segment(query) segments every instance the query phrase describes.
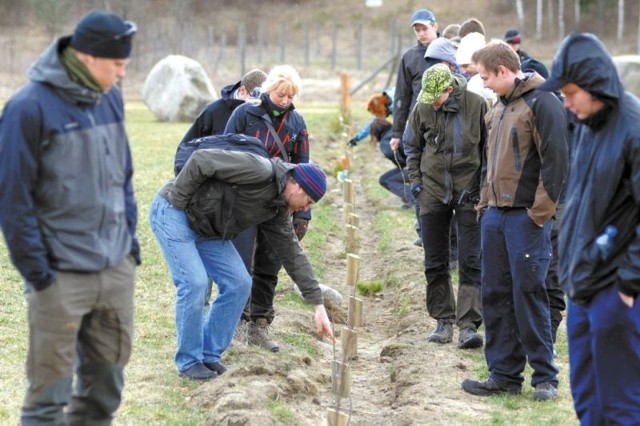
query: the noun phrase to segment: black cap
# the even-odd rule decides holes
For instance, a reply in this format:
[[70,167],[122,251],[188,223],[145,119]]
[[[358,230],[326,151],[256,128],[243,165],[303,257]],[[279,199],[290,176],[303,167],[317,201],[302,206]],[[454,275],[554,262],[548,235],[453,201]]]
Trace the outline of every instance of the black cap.
[[123,59],[129,57],[132,49],[132,38],[137,30],[135,23],[128,21],[124,21],[118,16],[108,12],[100,10],[96,10],[91,12],[81,19],[78,23],[71,38],[71,46],[81,52],[89,54],[93,56],[105,58]]
[[541,76],[546,79],[549,77],[549,73],[547,67],[541,62],[533,58],[525,59],[521,64],[521,71],[526,72],[535,71]]

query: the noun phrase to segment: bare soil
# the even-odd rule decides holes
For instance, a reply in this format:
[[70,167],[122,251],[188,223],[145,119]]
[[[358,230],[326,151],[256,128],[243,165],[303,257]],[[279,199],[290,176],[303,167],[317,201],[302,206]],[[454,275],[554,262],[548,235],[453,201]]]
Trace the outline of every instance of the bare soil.
[[[331,274],[326,283],[343,294],[342,315],[334,315],[337,340],[335,346],[326,340],[314,340],[315,348],[320,355],[315,357],[303,353],[284,342],[285,335],[314,334],[312,313],[308,311],[280,308],[276,299],[277,316],[270,331],[281,344],[281,353],[274,354],[251,347],[233,347],[225,359],[234,367],[218,379],[204,384],[193,393],[192,400],[194,405],[209,412],[207,424],[226,425],[269,425],[284,424],[317,425],[325,423],[329,407],[351,413],[350,425],[451,425],[475,423],[488,416],[487,401],[465,395],[460,387],[463,377],[477,374],[471,370],[482,356],[482,349],[462,351],[456,347],[457,334],[452,345],[427,344],[426,337],[436,323],[426,315],[424,275],[422,269],[422,249],[413,245],[415,233],[411,226],[399,226],[386,256],[378,251],[378,235],[371,230],[374,216],[385,209],[399,216],[413,213],[401,210],[399,200],[390,194],[389,198],[369,200],[360,182],[374,179],[387,168],[387,163],[375,149],[359,148],[350,177],[356,184],[356,212],[360,218],[359,281],[381,281],[387,283],[382,292],[374,296],[364,297],[364,325],[357,328],[357,357],[349,362],[351,373],[350,398],[337,398],[331,391],[331,368],[333,360],[343,361],[339,335],[346,325],[338,323],[346,317],[347,297],[354,294],[354,289],[346,287],[346,255],[343,235],[329,235],[326,247],[325,266]],[[336,184],[323,202],[333,205],[336,223],[344,223],[342,210],[343,194]],[[274,416],[276,405],[286,406],[292,417]],[[280,284],[279,297],[292,289],[285,278]]]

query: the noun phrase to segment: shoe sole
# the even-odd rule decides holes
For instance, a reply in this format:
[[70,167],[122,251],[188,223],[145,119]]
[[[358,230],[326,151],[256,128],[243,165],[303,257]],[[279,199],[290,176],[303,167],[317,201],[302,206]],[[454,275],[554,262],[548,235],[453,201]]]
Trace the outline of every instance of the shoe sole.
[[212,375],[210,376],[200,377],[196,377],[180,373],[179,372],[179,377],[187,379],[204,381],[213,379],[217,377],[217,374]]
[[480,396],[489,396],[506,395],[504,394],[511,395],[520,395],[522,391],[512,390],[489,390],[472,387],[466,384],[467,382],[463,380],[462,385],[463,390],[473,395]]
[[437,338],[431,339],[433,338],[428,338],[428,342],[433,343],[444,344],[451,343],[452,341],[452,339],[446,340],[442,340]]
[[464,342],[459,343],[458,347],[461,349],[472,349],[479,348],[483,346],[483,340],[481,336],[476,336]]

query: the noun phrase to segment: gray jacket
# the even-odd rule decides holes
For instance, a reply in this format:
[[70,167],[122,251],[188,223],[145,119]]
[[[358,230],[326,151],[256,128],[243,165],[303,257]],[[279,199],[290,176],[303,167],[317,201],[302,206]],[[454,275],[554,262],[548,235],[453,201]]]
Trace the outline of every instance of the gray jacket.
[[306,302],[316,305],[323,303],[322,294],[310,262],[299,243],[292,226],[292,218],[282,197],[282,193],[295,165],[287,163],[278,158],[267,159],[250,153],[218,149],[201,149],[194,152],[177,177],[160,189],[160,195],[166,198],[175,208],[185,210],[192,228],[204,238],[219,239],[229,239],[248,227],[260,224],[259,230],[280,258],[286,271],[300,289]]

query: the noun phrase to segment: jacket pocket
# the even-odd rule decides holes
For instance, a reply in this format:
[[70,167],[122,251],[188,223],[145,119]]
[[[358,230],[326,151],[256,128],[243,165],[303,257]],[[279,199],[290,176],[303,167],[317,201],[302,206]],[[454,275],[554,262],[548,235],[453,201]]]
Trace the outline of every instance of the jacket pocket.
[[511,128],[511,138],[512,148],[514,163],[514,169],[519,172],[522,171],[522,162],[520,154],[519,145],[519,140],[518,133],[516,128]]

